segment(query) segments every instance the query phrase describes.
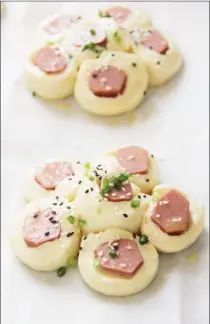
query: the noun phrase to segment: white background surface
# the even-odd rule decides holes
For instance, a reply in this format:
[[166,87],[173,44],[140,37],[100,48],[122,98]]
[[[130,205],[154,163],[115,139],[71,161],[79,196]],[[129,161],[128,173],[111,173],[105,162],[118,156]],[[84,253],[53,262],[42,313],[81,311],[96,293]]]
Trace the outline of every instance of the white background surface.
[[[31,29],[47,15],[60,8],[61,3],[8,3],[6,14],[2,21],[1,40],[1,82],[2,92],[1,103],[2,121],[1,125],[2,139],[2,211],[1,215],[2,229],[1,237],[2,243],[2,324],[56,324],[61,322],[101,324],[116,322],[123,324],[139,322],[146,324],[208,324],[208,227],[209,153],[208,149],[209,121],[209,100],[208,96],[209,78],[209,26],[208,3],[164,3],[130,3],[135,8],[143,8],[151,14],[154,24],[172,36],[180,46],[184,56],[185,66],[180,75],[163,87],[149,91],[147,99],[135,113],[116,118],[100,118],[91,116],[83,111],[71,100],[69,109],[63,109],[63,103],[46,104],[31,96],[25,88],[22,73],[25,50],[32,40]],[[174,184],[190,194],[195,199],[203,201],[206,211],[206,229],[199,241],[187,251],[172,256],[162,255],[159,275],[153,284],[144,292],[128,298],[106,298],[95,293],[85,286],[75,269],[71,269],[64,278],[58,279],[54,273],[49,275],[37,274],[20,265],[13,255],[9,243],[9,232],[12,220],[23,204],[19,185],[22,173],[26,167],[48,158],[60,156],[67,153],[82,160],[88,160],[112,147],[130,143],[138,144],[149,149],[159,160],[162,182]],[[77,2],[63,4],[74,11],[87,13],[98,7],[96,3],[82,4]],[[198,260],[190,263],[186,258],[191,252],[195,252]]]

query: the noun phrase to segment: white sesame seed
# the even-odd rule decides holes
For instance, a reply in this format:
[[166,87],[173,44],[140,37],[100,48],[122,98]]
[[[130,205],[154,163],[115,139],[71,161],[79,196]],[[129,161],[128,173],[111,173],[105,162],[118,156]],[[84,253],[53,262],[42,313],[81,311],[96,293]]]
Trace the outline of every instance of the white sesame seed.
[[123,268],[126,268],[127,265],[124,263],[120,263],[119,266]]
[[102,257],[104,253],[102,252],[104,251],[99,251],[98,255],[101,257],[101,255]]
[[111,196],[113,196],[113,197],[117,195],[116,193],[112,193]]
[[156,214],[155,216],[156,218],[160,218],[160,214]]
[[129,156],[128,156],[127,160],[131,160],[135,159],[135,156],[131,156],[133,155]]
[[126,193],[126,196],[131,196],[133,194],[129,192],[130,193]]
[[122,187],[122,191],[125,192],[126,190],[126,189]]
[[169,201],[163,200],[165,201],[162,201],[163,204],[169,204]]
[[123,195],[119,197],[122,199],[125,199],[127,197]]
[[104,257],[103,260],[104,263],[108,262],[108,258],[106,257]]
[[118,242],[114,242],[113,245],[115,247],[117,247],[119,245]]
[[109,90],[113,89],[109,86],[105,86],[105,89],[109,91]]
[[107,78],[103,77],[100,79],[100,82],[105,83],[107,80]]

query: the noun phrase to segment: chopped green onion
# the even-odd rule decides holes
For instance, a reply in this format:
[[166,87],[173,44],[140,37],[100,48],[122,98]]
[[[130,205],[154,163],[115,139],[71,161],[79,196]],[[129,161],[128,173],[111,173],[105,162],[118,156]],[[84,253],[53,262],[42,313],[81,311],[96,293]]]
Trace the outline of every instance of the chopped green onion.
[[66,268],[64,267],[60,267],[57,271],[57,276],[60,277],[64,276],[66,272]]
[[95,178],[92,176],[90,176],[89,179],[90,181],[94,181]]
[[101,207],[97,207],[97,213],[100,214],[101,214]]
[[99,17],[107,18],[112,16],[107,12],[102,12],[100,9],[98,12]]
[[114,38],[115,38],[116,42],[119,42],[117,43],[121,42],[122,39],[118,32],[119,31],[115,31],[113,34]]
[[90,33],[92,36],[96,35],[96,31],[94,29],[90,29]]
[[131,201],[131,206],[132,208],[136,208],[140,206],[140,200],[136,199],[135,199]]
[[82,51],[88,50],[93,51],[95,52],[96,44],[95,44],[91,42],[89,43],[84,46]]
[[100,264],[99,260],[96,258],[95,258],[93,262],[94,267],[98,267]]
[[81,219],[80,221],[79,219],[79,225],[81,226],[86,225],[87,222],[86,221]]
[[34,90],[32,93],[33,98],[34,97],[36,97],[36,92]]
[[147,236],[148,235],[142,235],[141,237],[140,235],[139,242],[142,246],[143,245],[147,244],[149,241],[149,240]]
[[70,215],[70,216],[67,217],[67,221],[68,220],[70,224],[74,224],[76,220],[76,218],[75,217]]
[[55,43],[51,41],[47,41],[46,44],[46,46],[53,46]]
[[102,187],[100,191],[100,193],[102,196],[107,193],[114,189],[120,190],[122,186],[123,182],[127,181],[128,179],[131,175],[130,173],[119,173],[121,174],[114,175],[109,178],[105,178],[102,183]]
[[85,169],[89,170],[90,168],[90,162],[86,162],[84,166],[85,168]]
[[115,250],[111,250],[109,251],[109,255],[112,259],[113,258],[117,257],[117,252]]
[[77,260],[74,258],[70,258],[68,261],[68,265],[74,268],[77,267]]

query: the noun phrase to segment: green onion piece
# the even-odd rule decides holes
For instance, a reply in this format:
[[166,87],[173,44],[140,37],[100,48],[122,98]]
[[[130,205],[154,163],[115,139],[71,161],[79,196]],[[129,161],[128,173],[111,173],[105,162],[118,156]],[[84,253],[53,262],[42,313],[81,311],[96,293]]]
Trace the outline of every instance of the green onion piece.
[[116,42],[119,42],[117,43],[121,42],[122,39],[118,32],[119,31],[115,31],[113,34],[114,38],[115,38]]
[[99,17],[104,17],[102,18],[111,17],[111,15],[107,12],[102,12],[100,9],[98,12]]
[[86,221],[81,219],[80,221],[79,219],[79,225],[82,226],[86,225],[87,222]]
[[131,206],[132,208],[136,208],[140,206],[140,200],[134,199],[136,200],[132,200],[131,202]]
[[93,262],[94,267],[98,267],[100,264],[99,260],[96,258],[95,258]]
[[76,220],[75,217],[70,215],[70,216],[67,217],[67,221],[68,220],[70,224],[74,224]]
[[107,193],[114,189],[120,190],[123,183],[124,182],[128,180],[128,178],[132,175],[129,173],[119,173],[121,174],[114,175],[109,178],[105,178],[102,183],[102,187],[100,191],[100,193],[102,196]]
[[96,35],[96,31],[94,29],[90,29],[90,33],[92,36]]
[[84,46],[82,51],[88,50],[93,51],[95,52],[96,44],[95,44],[91,42],[89,43]]
[[109,251],[109,255],[112,259],[113,258],[117,257],[117,252],[115,250],[111,250]]
[[64,276],[66,272],[66,268],[64,267],[60,267],[57,271],[57,276],[60,277]]
[[77,260],[74,258],[70,258],[68,261],[68,265],[74,268],[77,267]]
[[140,235],[139,242],[142,246],[143,245],[147,244],[149,241],[149,240],[147,236],[148,235],[142,235],[141,237]]
[[33,98],[34,97],[36,97],[36,92],[34,90],[32,93]]
[[90,176],[89,179],[90,181],[94,181],[95,178],[92,176]]
[[46,44],[46,46],[53,46],[55,43],[51,41],[47,41]]
[[90,162],[86,162],[84,166],[85,168],[85,169],[89,170],[90,168]]
[[100,214],[101,214],[101,207],[97,207],[97,213]]

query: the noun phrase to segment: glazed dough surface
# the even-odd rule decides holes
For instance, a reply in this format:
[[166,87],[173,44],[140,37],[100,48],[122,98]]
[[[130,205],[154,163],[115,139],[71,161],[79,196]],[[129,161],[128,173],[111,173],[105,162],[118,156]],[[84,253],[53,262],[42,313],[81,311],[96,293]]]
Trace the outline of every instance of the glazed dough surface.
[[[140,58],[137,55],[118,52],[107,53],[102,53],[101,58],[94,60],[88,60],[84,61],[80,68],[76,82],[74,95],[76,99],[83,109],[87,110],[92,113],[100,115],[118,115],[135,109],[144,99],[144,92],[146,91],[148,83],[148,77],[146,69]],[[105,65],[111,65],[123,70],[127,75],[127,80],[126,87],[122,95],[112,98],[96,97],[90,89],[88,84],[89,76],[92,70],[100,68]],[[136,68],[131,64],[136,62]],[[111,57],[113,53],[114,57]]]
[[[131,208],[131,201],[116,202],[112,202],[107,200],[100,201],[102,197],[99,193],[99,187],[95,181],[89,181],[87,178],[79,188],[75,199],[73,205],[78,214],[82,219],[86,221],[86,225],[82,227],[83,233],[98,232],[113,227],[118,228],[122,228],[128,230],[132,232],[138,232],[140,227],[141,222],[145,206],[146,199],[140,199],[140,206],[136,208]],[[139,194],[139,188],[132,184],[133,191],[134,195],[133,199],[139,199],[135,196]],[[125,212],[129,216],[127,217],[122,216]],[[88,188],[89,192],[85,193]],[[93,187],[93,191],[89,190]]]
[[[51,197],[55,195],[55,190],[47,190],[42,187],[35,179],[35,172],[36,168],[32,168],[27,171],[23,177],[22,182],[22,191],[25,198],[26,202],[30,202],[35,200],[38,199],[44,198]],[[64,179],[62,182],[56,189],[59,187],[60,188],[56,191],[58,195],[62,195],[66,197],[69,196],[71,199],[71,194],[74,195],[74,191],[76,188],[77,174],[80,174],[82,171],[82,166],[77,164],[76,161],[73,160],[68,157],[68,158],[45,161],[45,162],[62,161],[70,162],[75,172],[75,176],[70,176],[67,178],[72,178],[72,184],[70,180],[68,180],[63,183]]]
[[[173,236],[169,235],[165,233],[152,221],[151,217],[153,209],[156,203],[151,201],[148,209],[143,218],[143,221],[141,227],[141,232],[149,237],[150,242],[156,247],[159,251],[167,253],[177,252],[185,249],[195,242],[201,233],[204,227],[204,219],[203,208],[190,201],[191,224],[188,230],[184,234]],[[171,189],[175,189],[173,187],[166,185],[159,185],[154,188],[152,197],[156,196],[159,197],[166,193]],[[188,199],[189,199],[185,194],[180,191],[179,192],[183,195]]]
[[169,44],[169,50],[164,55],[156,52],[142,45],[135,46],[135,45],[132,46],[135,53],[139,55],[146,65],[149,76],[149,86],[157,86],[163,84],[171,78],[178,72],[181,67],[182,63],[182,56],[180,51],[177,45],[175,45],[173,41],[169,38],[164,35],[164,39],[165,38]]
[[76,62],[74,58],[70,59],[67,53],[62,50],[60,51],[65,57],[67,61],[67,65],[64,71],[60,73],[52,74],[48,74],[43,71],[37,66],[34,65],[31,60],[33,55],[38,49],[29,54],[27,63],[25,67],[25,73],[26,83],[30,91],[40,97],[47,100],[53,100],[64,99],[72,95],[76,78],[77,66]]
[[[125,230],[115,229],[110,229],[96,234],[89,234],[85,240],[83,239],[81,243],[82,250],[80,251],[78,263],[80,273],[84,281],[93,289],[103,294],[113,296],[126,296],[134,294],[146,288],[155,277],[158,271],[159,261],[158,253],[151,243],[144,245],[140,245],[138,242],[138,238],[134,239],[133,235]],[[99,245],[108,241],[116,240],[121,238],[125,238],[133,240],[137,243],[144,260],[144,263],[134,276],[130,278],[126,278],[115,274],[109,274],[94,266],[95,250]]]
[[[59,216],[61,223],[61,233],[60,238],[50,242],[47,242],[37,247],[28,247],[23,238],[23,226],[25,218],[30,215],[39,208],[47,208],[52,206],[52,202],[58,201],[49,197],[48,199],[37,200],[27,205],[22,212],[22,214],[18,216],[14,219],[13,229],[12,234],[11,241],[13,249],[16,255],[20,260],[23,263],[29,267],[37,271],[53,271],[58,269],[59,267],[67,265],[68,259],[76,257],[79,250],[80,238],[80,230],[76,227],[68,222],[67,218],[69,214],[69,210],[65,207],[69,204],[65,202],[63,207],[53,206],[53,210],[55,210]],[[75,232],[71,237],[67,237],[66,234],[69,232]],[[60,202],[63,201],[61,197]]]
[[[154,156],[149,156],[149,166],[148,173],[143,175],[139,174],[135,174],[130,177],[130,181],[139,187],[141,192],[143,193],[150,194],[152,190],[157,184],[159,181],[159,172],[157,162]],[[101,171],[97,171],[100,175],[104,175],[104,171],[105,169],[108,173],[119,172],[119,171],[124,172],[124,171],[121,167],[116,158],[116,154],[117,150],[116,149],[111,152],[94,160],[91,165],[92,169],[96,168],[98,164],[102,164],[103,170]],[[149,181],[146,180],[149,179]]]

